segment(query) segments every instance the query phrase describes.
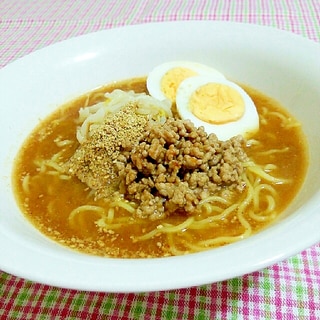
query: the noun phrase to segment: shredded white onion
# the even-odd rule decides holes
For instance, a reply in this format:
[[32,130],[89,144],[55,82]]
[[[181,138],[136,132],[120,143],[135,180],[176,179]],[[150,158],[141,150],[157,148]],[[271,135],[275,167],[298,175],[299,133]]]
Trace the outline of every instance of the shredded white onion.
[[128,91],[128,92],[117,89],[109,93],[105,93],[106,100],[91,106],[79,109],[79,119],[80,125],[77,130],[77,140],[82,144],[90,134],[91,129],[102,123],[107,116],[115,113],[127,105],[133,103],[138,106],[136,113],[147,116],[151,120],[163,123],[167,117],[172,117],[171,106],[171,102],[168,100],[158,100],[144,93],[136,93],[133,91]]

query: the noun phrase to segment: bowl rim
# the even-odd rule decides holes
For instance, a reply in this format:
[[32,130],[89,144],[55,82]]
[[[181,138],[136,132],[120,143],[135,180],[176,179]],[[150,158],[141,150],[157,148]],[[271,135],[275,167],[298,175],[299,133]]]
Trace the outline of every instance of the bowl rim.
[[[320,190],[311,197],[309,202],[303,205],[293,214],[281,222],[247,239],[216,249],[184,256],[148,259],[114,259],[88,256],[62,248],[43,236],[32,227],[16,237],[12,230],[5,229],[11,222],[4,221],[0,225],[0,240],[3,250],[0,260],[0,268],[4,271],[31,280],[60,287],[92,291],[125,292],[140,292],[175,289],[211,283],[243,275],[264,268],[289,257],[320,241],[320,235],[317,231],[316,222],[320,223],[320,218],[316,214],[320,207]],[[255,37],[263,35],[270,41],[282,41],[298,45],[302,52],[312,52],[312,57],[320,53],[320,44],[298,35],[272,27],[243,23],[219,21],[188,21],[159,22],[126,26],[90,33],[58,42],[47,47],[40,49],[14,61],[0,70],[0,85],[5,83],[5,78],[33,64],[39,69],[41,59],[45,62],[51,61],[53,52],[60,59],[68,59],[77,52],[82,45],[87,43],[98,46],[96,41],[111,37],[120,36],[124,38],[137,32],[149,35],[153,32],[160,36],[164,30],[172,32],[170,37],[184,29],[193,32],[193,36],[207,29],[231,32],[236,29],[241,32],[253,33]],[[24,240],[31,235],[39,245],[31,245]],[[7,188],[10,178],[0,183],[0,189]],[[313,218],[312,222],[305,222],[305,216]],[[277,240],[279,244],[275,247],[270,238]],[[297,230],[295,234],[286,231],[291,228]],[[7,158],[2,157],[0,163],[8,162]],[[304,239],[296,244],[296,238]],[[47,247],[41,248],[42,242]],[[264,249],[256,251],[259,246]],[[197,268],[196,274],[194,268],[195,264]],[[93,268],[94,272],[87,274]],[[47,111],[43,114],[51,114]]]

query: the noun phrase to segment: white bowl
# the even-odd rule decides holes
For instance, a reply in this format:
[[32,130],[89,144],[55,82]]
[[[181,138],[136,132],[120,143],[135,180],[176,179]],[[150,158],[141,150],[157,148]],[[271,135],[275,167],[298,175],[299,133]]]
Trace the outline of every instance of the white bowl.
[[[171,289],[206,284],[242,275],[268,266],[295,254],[319,241],[320,209],[320,128],[319,124],[320,96],[320,48],[319,44],[289,33],[271,28],[245,24],[203,21],[189,21],[140,25],[102,31],[61,42],[33,53],[8,65],[0,71],[0,103],[1,113],[0,122],[1,142],[0,165],[0,252],[0,268],[9,273],[39,282],[62,287],[87,290],[117,292],[133,292]],[[310,165],[304,186],[278,223],[250,238],[221,248],[184,256],[156,259],[114,259],[95,257],[74,252],[51,241],[38,232],[21,214],[16,204],[11,187],[11,174],[13,159],[24,139],[39,121],[61,104],[74,97],[108,82],[147,74],[152,67],[165,61],[183,59],[201,62],[213,66],[234,80],[251,86],[278,100],[301,121],[309,143],[310,153]]]

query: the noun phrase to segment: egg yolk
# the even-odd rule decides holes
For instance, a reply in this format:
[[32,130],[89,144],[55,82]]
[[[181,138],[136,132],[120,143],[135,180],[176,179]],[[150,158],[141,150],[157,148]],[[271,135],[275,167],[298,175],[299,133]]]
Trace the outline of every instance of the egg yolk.
[[187,78],[197,75],[197,73],[190,69],[179,67],[175,67],[177,68],[173,68],[166,72],[164,76],[162,77],[160,87],[161,85],[161,90],[166,97],[173,102],[175,102],[177,89],[181,82]]
[[245,104],[241,95],[233,88],[225,84],[209,83],[198,88],[191,96],[189,103],[189,107],[192,113],[200,120],[213,124],[222,124],[238,120],[243,116],[245,109]]

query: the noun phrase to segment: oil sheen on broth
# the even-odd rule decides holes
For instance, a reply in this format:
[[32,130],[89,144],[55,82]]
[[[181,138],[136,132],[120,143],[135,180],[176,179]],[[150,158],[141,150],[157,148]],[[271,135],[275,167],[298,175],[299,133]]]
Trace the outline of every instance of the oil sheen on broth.
[[[106,202],[102,199],[95,200],[90,188],[75,177],[61,173],[54,163],[63,163],[73,155],[78,145],[75,136],[79,109],[86,104],[92,105],[104,99],[104,93],[113,91],[114,89],[133,90],[138,93],[147,91],[145,78],[137,78],[102,87],[63,106],[41,122],[24,143],[16,160],[13,178],[16,197],[24,214],[36,228],[55,241],[70,248],[93,255],[127,258],[161,257],[189,253],[216,247],[243,239],[263,229],[268,225],[275,221],[296,195],[303,182],[308,162],[305,138],[299,125],[276,101],[251,88],[242,86],[253,100],[258,110],[260,121],[260,130],[247,144],[245,150],[248,156],[266,172],[283,179],[287,183],[280,183],[276,180],[269,183],[273,190],[263,183],[258,193],[265,196],[265,200],[259,204],[258,212],[249,212],[255,201],[239,216],[240,204],[228,213],[221,209],[214,214],[215,218],[206,220],[198,216],[193,217],[195,224],[185,223],[189,216],[183,214],[170,216],[164,219],[153,221],[135,218],[120,208],[116,213],[117,219],[113,226],[102,231],[97,225],[102,213],[96,207],[106,208]],[[79,206],[86,206],[87,210],[75,215],[70,220],[70,213]],[[152,231],[156,231],[144,240],[143,236]],[[169,226],[170,232],[161,232],[162,229]],[[206,226],[195,223],[202,219]],[[238,201],[245,200],[240,192]],[[263,176],[259,181],[264,181]]]

